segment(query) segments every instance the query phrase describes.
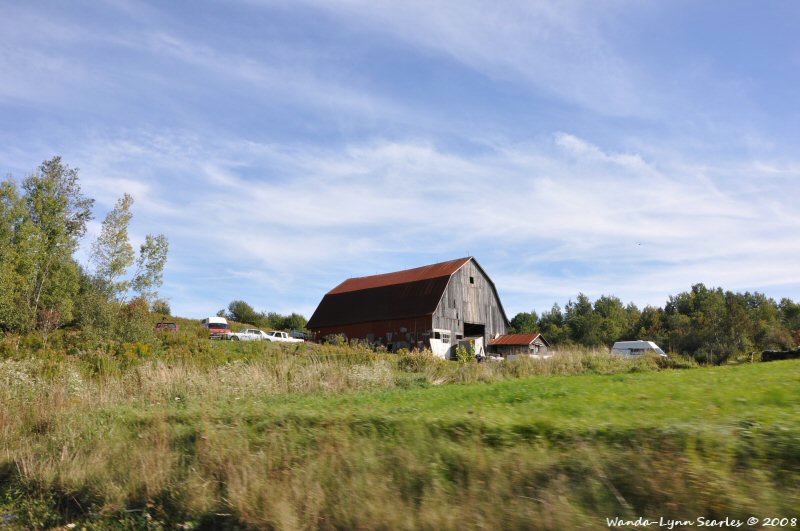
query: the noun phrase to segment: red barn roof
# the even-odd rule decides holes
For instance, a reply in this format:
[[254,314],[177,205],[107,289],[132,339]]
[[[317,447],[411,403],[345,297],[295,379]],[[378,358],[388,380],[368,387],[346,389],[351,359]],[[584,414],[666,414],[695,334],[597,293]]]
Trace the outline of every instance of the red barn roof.
[[545,344],[549,346],[549,344],[540,334],[536,333],[537,334],[513,334],[503,335],[490,340],[489,344],[490,346],[503,345],[528,345],[534,341],[535,339],[540,337]]
[[394,272],[363,277],[359,277],[347,279],[327,293],[332,295],[341,293],[408,283],[445,277],[449,277],[472,258],[468,257],[440,263]]

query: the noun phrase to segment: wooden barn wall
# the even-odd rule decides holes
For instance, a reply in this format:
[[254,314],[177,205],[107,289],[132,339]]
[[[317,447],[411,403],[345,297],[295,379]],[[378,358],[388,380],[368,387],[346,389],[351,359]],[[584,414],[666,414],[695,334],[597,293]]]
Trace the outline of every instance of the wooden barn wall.
[[[499,301],[496,296],[489,280],[474,263],[470,261],[453,274],[433,315],[433,328],[450,330],[453,338],[464,333],[464,322],[486,325],[484,338],[486,342],[496,334],[502,335],[506,333],[506,327]],[[474,283],[470,283],[470,277],[474,278]]]

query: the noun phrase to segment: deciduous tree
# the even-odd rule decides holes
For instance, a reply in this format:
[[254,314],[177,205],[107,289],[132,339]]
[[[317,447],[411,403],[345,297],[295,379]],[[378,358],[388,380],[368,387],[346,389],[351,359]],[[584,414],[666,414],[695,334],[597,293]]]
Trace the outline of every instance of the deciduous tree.
[[17,273],[25,278],[24,284],[26,291],[20,310],[22,314],[22,329],[29,329],[35,325],[41,308],[51,310],[59,306],[59,316],[68,321],[72,316],[72,300],[78,289],[78,270],[72,256],[78,245],[79,239],[85,234],[87,222],[93,218],[91,210],[94,200],[83,196],[78,180],[78,171],[63,164],[59,156],[42,163],[37,172],[24,180],[22,184],[24,211],[17,226],[15,240],[17,251],[23,258],[17,262]]
[[163,282],[163,271],[166,264],[168,252],[168,240],[163,234],[155,235],[148,234],[140,248],[139,255],[136,261],[136,270],[133,277],[132,286],[134,291],[144,300],[151,301],[155,299],[159,288]]
[[130,281],[122,279],[128,269],[134,262],[134,251],[129,241],[128,228],[132,216],[131,209],[133,198],[126,193],[117,202],[114,208],[108,213],[103,222],[100,234],[92,246],[92,259],[95,264],[97,276],[105,282],[113,296],[118,297],[126,293],[130,286]]

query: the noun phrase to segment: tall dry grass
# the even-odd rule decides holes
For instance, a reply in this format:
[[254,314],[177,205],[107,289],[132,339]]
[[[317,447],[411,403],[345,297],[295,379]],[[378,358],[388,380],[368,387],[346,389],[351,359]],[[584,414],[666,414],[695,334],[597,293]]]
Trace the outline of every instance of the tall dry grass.
[[[510,380],[535,376],[624,373],[660,370],[658,359],[623,360],[601,352],[560,352],[549,359],[461,365],[436,359],[427,353],[396,355],[375,353],[363,348],[220,343],[193,351],[180,349],[44,353],[0,359],[0,512],[10,526],[47,528],[72,523],[103,528],[113,525],[132,528],[373,529],[442,529],[461,528],[546,529],[591,528],[603,525],[602,515],[635,516],[649,510],[727,516],[785,511],[790,499],[776,494],[774,473],[751,467],[737,468],[737,441],[686,438],[686,433],[656,432],[630,439],[591,440],[582,434],[553,440],[532,438],[519,442],[503,433],[486,433],[487,426],[468,423],[444,426],[438,417],[396,421],[335,408],[337,395],[362,392],[379,398],[382,391]],[[305,395],[329,397],[330,416],[325,410],[311,417],[291,411],[273,414],[273,402]]]

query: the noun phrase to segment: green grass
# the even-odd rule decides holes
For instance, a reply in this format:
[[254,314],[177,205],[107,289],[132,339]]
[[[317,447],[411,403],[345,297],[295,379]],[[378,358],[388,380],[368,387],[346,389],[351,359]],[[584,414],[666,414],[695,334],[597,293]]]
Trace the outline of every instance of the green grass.
[[797,362],[719,367],[713,369],[608,375],[554,376],[550,378],[529,378],[486,385],[441,386],[421,389],[330,395],[318,394],[284,397],[268,397],[252,401],[247,405],[260,413],[279,416],[291,413],[335,419],[366,415],[400,420],[404,419],[456,417],[473,416],[494,423],[526,422],[534,419],[561,424],[580,429],[605,425],[640,427],[658,424],[702,423],[703,427],[723,426],[751,411],[757,411],[762,420],[772,422],[798,418],[791,405],[800,403],[800,366]]
[[457,528],[554,529],[605,527],[605,517],[663,516],[669,518],[776,516],[796,516],[800,493],[800,361],[663,371],[653,362],[629,362],[587,353],[566,354],[544,363],[460,365],[430,359],[375,354],[361,349],[204,342],[185,356],[182,343],[130,356],[99,352],[48,358],[8,357],[0,360],[0,510],[18,528],[61,526],[71,523],[102,528],[437,529]]

